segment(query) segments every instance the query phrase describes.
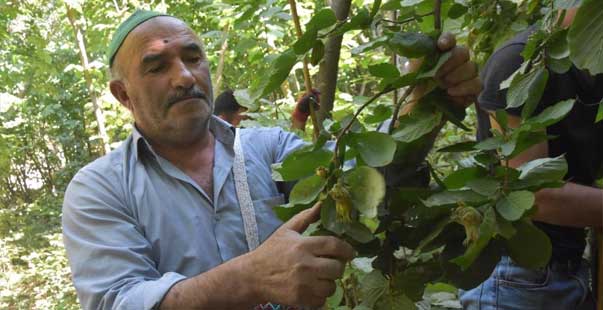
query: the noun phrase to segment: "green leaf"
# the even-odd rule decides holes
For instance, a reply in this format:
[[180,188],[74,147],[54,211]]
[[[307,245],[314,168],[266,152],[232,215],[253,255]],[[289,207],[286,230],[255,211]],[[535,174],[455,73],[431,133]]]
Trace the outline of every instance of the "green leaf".
[[570,58],[569,57],[561,59],[557,59],[551,58],[547,56],[546,59],[546,67],[555,73],[559,74],[563,74],[570,70],[572,66],[572,63]]
[[369,242],[375,239],[375,237],[371,231],[367,227],[362,224],[358,222],[354,222],[350,223],[344,223],[344,230],[346,235],[350,237],[356,241],[364,244]]
[[267,83],[260,88],[260,97],[264,97],[273,91],[279,88],[280,86],[288,76],[290,72],[293,67],[298,61],[297,56],[292,49],[288,49],[277,57],[273,62],[271,67],[270,74],[267,80]]
[[325,51],[325,47],[324,43],[320,40],[316,40],[314,45],[312,48],[312,53],[310,59],[311,64],[314,66],[318,65],[323,58],[324,56]]
[[493,196],[500,190],[500,185],[498,181],[493,179],[485,178],[480,178],[478,179],[471,180],[466,183],[466,186],[475,192],[484,196],[489,197]]
[[372,20],[369,11],[365,8],[360,8],[354,16],[350,20],[350,21],[345,24],[332,33],[331,36],[337,36],[342,35],[346,32],[351,30],[364,29],[370,26]]
[[489,198],[474,192],[470,190],[457,190],[453,191],[446,191],[440,192],[430,196],[425,200],[423,202],[426,207],[454,206],[455,206],[460,202],[473,205],[480,204],[486,202]]
[[425,56],[434,53],[436,50],[436,42],[430,37],[424,34],[409,32],[396,32],[389,38],[388,44],[392,50],[393,50],[399,55],[410,58],[416,58]]
[[396,141],[408,143],[412,142],[420,138],[433,131],[441,122],[442,118],[442,114],[431,109],[418,108],[412,113],[402,116],[399,120],[399,128],[393,132],[392,137]]
[[372,113],[364,117],[365,124],[366,123],[371,124],[380,123],[390,118],[391,118],[392,112],[391,105],[387,105],[382,104],[375,106],[375,107],[372,112]]
[[483,220],[479,228],[479,234],[478,239],[469,246],[466,251],[463,255],[456,258],[450,261],[460,266],[463,271],[467,270],[469,267],[475,260],[486,246],[487,246],[494,234],[496,225],[496,221],[495,214],[492,208],[489,207],[484,214]]
[[358,151],[363,161],[368,165],[372,167],[381,167],[390,163],[393,159],[396,149],[396,143],[389,135],[379,132],[366,132],[362,133],[352,133],[348,134],[350,145],[357,151]]
[[455,171],[450,174],[445,178],[443,182],[447,189],[457,189],[461,188],[466,185],[469,181],[486,176],[488,172],[485,168],[479,167],[473,167],[463,168]]
[[437,150],[437,152],[465,152],[472,151],[474,150],[477,143],[478,142],[472,141],[464,141],[466,142],[462,142],[447,146]]
[[437,72],[444,63],[450,59],[451,55],[452,55],[450,51],[444,53],[439,56],[438,61],[435,66],[432,67],[432,68],[425,72],[420,73],[417,77],[418,79],[427,78],[434,78]]
[[569,99],[560,102],[552,106],[548,107],[539,114],[527,120],[527,123],[533,126],[536,125],[541,128],[547,127],[557,122],[566,116],[572,109],[574,105],[576,99]]
[[450,8],[448,12],[448,17],[452,19],[456,19],[463,16],[468,10],[468,7],[458,3],[454,3]]
[[256,111],[259,107],[258,102],[252,98],[251,97],[249,93],[249,90],[245,89],[238,89],[233,92],[233,94],[236,100],[241,106],[245,107],[250,111]]
[[567,163],[563,155],[553,158],[545,158],[533,160],[522,165],[518,168],[521,173],[520,174],[519,179],[525,182],[530,182],[538,184],[562,180],[566,174],[568,168]]
[[380,298],[375,305],[374,310],[390,310],[394,309],[399,310],[417,310],[416,306],[413,301],[408,298],[407,296],[399,294],[383,294]]
[[289,205],[308,204],[313,202],[318,196],[324,188],[327,182],[325,178],[315,175],[314,175],[297,182],[291,191],[289,199]]
[[333,152],[323,149],[313,150],[301,149],[294,152],[287,156],[285,160],[281,163],[275,164],[272,166],[273,172],[273,179],[276,181],[294,181],[314,174],[317,168],[321,166],[326,167],[328,166],[333,156]]
[[372,309],[374,305],[377,301],[388,289],[389,281],[382,275],[381,271],[375,269],[370,273],[361,278],[359,282],[359,287],[362,298],[362,305]]
[[333,25],[337,22],[336,16],[332,10],[328,8],[326,8],[317,12],[306,25],[305,31],[301,37],[297,40],[293,46],[295,53],[299,55],[303,55],[314,46],[316,46],[318,31],[325,28],[329,27]]
[[334,201],[329,197],[322,202],[320,220],[322,225],[325,229],[330,231],[340,236],[345,232],[345,228],[343,223],[337,219],[336,207]]
[[504,218],[509,221],[516,221],[520,219],[526,211],[531,209],[535,201],[535,197],[533,193],[528,191],[514,191],[516,192],[511,192],[507,195],[502,197],[496,204],[496,209],[500,215]]
[[337,281],[336,283],[337,285],[335,293],[326,299],[325,305],[326,305],[328,309],[334,309],[338,307],[341,303],[343,299],[344,291],[342,287],[341,286],[341,281]]
[[350,188],[350,192],[354,208],[359,211],[365,216],[369,218],[373,218],[377,216],[377,208],[385,196],[385,181],[383,177],[376,169],[366,166],[360,166],[347,171],[344,175],[344,181]]
[[528,220],[519,221],[515,226],[517,232],[512,238],[505,240],[508,254],[513,260],[515,262],[521,266],[534,269],[539,268],[544,268],[549,262],[552,252],[552,247],[551,242],[547,235],[535,226]]
[[435,226],[425,238],[423,238],[415,250],[417,253],[421,251],[424,247],[430,244],[433,240],[439,236],[446,226],[452,222],[450,218],[451,217],[446,217],[438,222]]
[[538,67],[530,73],[517,75],[513,80],[507,94],[507,108],[516,108],[523,105],[522,116],[523,118],[527,118],[532,114],[541,98],[548,79],[548,71],[543,67]]
[[510,239],[511,238],[516,234],[516,230],[512,223],[506,220],[501,216],[497,214],[496,217],[496,233],[506,239]]
[[502,129],[508,129],[508,116],[507,112],[503,109],[497,109],[495,113],[495,117],[496,121]]
[[503,144],[501,148],[501,154],[510,158],[512,158],[531,147],[535,145],[543,142],[548,140],[549,138],[544,130],[529,131],[521,130],[514,133],[511,140]]
[[598,109],[597,115],[596,116],[595,123],[597,123],[603,120],[603,103],[600,103]]
[[479,150],[489,151],[491,150],[495,150],[500,147],[502,147],[505,142],[502,137],[498,136],[494,136],[496,137],[491,137],[482,141],[481,141],[475,145],[475,148]]
[[369,66],[369,73],[374,76],[382,78],[390,79],[394,79],[400,76],[400,73],[396,66],[390,63],[380,63],[382,64],[373,65]]
[[377,48],[386,45],[386,44],[388,40],[387,36],[383,36],[377,38],[373,40],[358,46],[352,49],[351,52],[352,55],[358,55],[364,52],[366,52]]
[[522,58],[527,60],[533,58],[534,54],[540,51],[544,43],[548,37],[547,33],[543,30],[536,26],[535,30],[529,35],[528,40],[521,54]]
[[597,0],[585,0],[577,13],[569,30],[568,37],[570,52],[572,61],[578,68],[587,70],[593,75],[603,73],[603,1]]
[[567,38],[567,30],[565,29],[554,33],[547,43],[546,46],[546,55],[554,59],[564,59],[570,57],[570,52],[568,43]]

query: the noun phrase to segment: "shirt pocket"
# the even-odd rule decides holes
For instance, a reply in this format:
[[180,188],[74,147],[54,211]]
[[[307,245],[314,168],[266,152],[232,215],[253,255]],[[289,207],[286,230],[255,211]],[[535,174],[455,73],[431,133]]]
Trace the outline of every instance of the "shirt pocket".
[[261,242],[265,241],[282,223],[282,222],[276,215],[272,208],[280,205],[285,203],[284,194],[278,194],[280,195],[271,197],[259,199],[253,201],[253,205],[256,213],[256,218],[258,226],[259,237]]

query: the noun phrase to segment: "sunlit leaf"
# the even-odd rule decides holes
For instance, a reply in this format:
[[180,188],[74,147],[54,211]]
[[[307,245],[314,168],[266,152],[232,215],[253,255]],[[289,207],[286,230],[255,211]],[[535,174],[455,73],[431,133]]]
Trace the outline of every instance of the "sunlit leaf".
[[520,219],[527,210],[531,209],[535,201],[535,197],[533,193],[528,191],[514,191],[516,192],[511,192],[507,195],[503,196],[496,204],[496,209],[500,215],[504,218],[509,221],[516,221]]
[[317,198],[320,193],[324,188],[326,184],[326,179],[320,176],[314,175],[297,182],[291,191],[289,198],[289,205],[308,204],[312,202]]
[[349,139],[350,143],[360,155],[364,162],[371,167],[381,167],[390,163],[394,156],[396,149],[396,143],[389,135],[378,132],[366,132],[362,133],[349,133]]
[[570,28],[568,35],[569,46],[571,54],[570,56],[573,62],[578,68],[587,70],[593,75],[603,73],[603,1],[597,0],[584,0],[577,13]]

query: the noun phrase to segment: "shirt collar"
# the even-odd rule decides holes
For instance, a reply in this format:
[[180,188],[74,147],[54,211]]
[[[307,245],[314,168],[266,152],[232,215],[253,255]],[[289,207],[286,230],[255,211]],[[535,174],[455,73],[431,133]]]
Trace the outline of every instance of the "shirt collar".
[[[214,115],[212,115],[209,122],[209,130],[213,133],[215,138],[226,146],[232,147],[234,143],[235,133],[235,127],[225,121]],[[155,152],[150,144],[147,140],[137,128],[134,124],[132,132],[132,148],[135,160],[137,160],[146,153],[156,158],[158,156]]]

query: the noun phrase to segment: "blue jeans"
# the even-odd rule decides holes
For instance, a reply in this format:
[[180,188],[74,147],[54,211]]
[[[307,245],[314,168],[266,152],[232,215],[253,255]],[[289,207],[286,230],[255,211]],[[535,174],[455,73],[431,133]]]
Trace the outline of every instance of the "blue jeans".
[[595,309],[589,293],[589,273],[588,264],[584,263],[574,270],[560,264],[552,263],[545,268],[534,270],[524,268],[517,265],[508,257],[504,256],[495,268],[491,276],[479,286],[469,291],[461,291],[460,298],[463,309],[468,310],[560,310]]

